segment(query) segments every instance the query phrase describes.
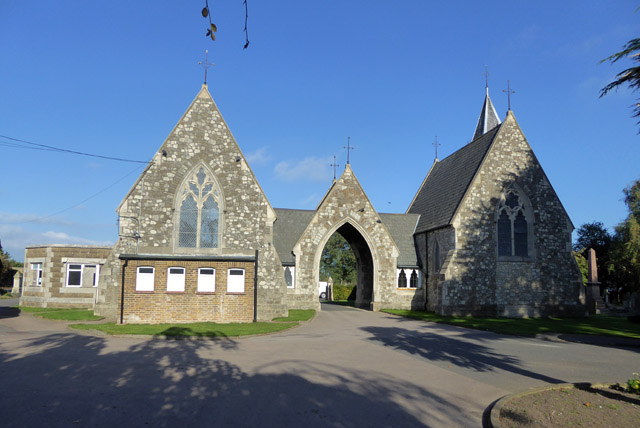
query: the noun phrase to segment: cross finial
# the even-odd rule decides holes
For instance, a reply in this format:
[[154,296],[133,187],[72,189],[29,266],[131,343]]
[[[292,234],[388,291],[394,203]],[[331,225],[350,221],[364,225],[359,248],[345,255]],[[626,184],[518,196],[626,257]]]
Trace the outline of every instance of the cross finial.
[[510,89],[510,82],[508,79],[508,87],[505,91],[504,89],[503,92],[507,93],[508,97],[508,111],[511,111],[511,107],[510,102],[511,94],[513,94],[516,92]]
[[488,78],[489,74],[488,71],[488,67],[489,66],[485,65],[485,73],[484,71],[485,77],[485,86],[488,91]]
[[335,155],[333,156],[334,160],[332,164],[329,165],[332,167],[333,167],[333,179],[335,182],[336,178],[336,167],[337,167],[340,165],[336,163],[336,157]]
[[438,156],[437,152],[438,150],[438,146],[442,146],[440,145],[442,144],[438,143],[437,136],[436,134],[434,143],[431,144],[435,147],[435,158],[436,162],[438,160]]
[[347,164],[350,164],[350,150],[352,150],[355,148],[352,146],[350,146],[350,137],[348,137],[348,142],[347,146],[342,147],[347,150]]
[[204,81],[205,86],[207,83],[207,71],[208,67],[212,67],[215,65],[212,63],[208,62],[208,50],[205,50],[205,62],[199,61],[198,64],[203,66],[205,70]]

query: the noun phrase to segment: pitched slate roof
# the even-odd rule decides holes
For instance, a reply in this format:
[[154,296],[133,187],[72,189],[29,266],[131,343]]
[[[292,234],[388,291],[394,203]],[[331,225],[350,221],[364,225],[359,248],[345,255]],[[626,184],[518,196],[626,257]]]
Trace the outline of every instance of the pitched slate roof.
[[[275,208],[277,219],[274,225],[273,235],[274,246],[283,264],[290,265],[296,263],[292,251],[294,246],[315,214],[314,210],[300,210]],[[397,264],[401,267],[417,267],[417,256],[414,245],[413,234],[419,218],[419,214],[378,214],[398,247],[399,253]]]
[[415,232],[423,232],[450,224],[451,220],[463,197],[501,126],[497,126],[441,161],[437,161],[432,167],[415,197],[407,212],[421,215]]
[[276,208],[275,210],[277,217],[273,227],[273,244],[283,264],[291,265],[295,263],[295,259],[292,252],[294,246],[315,214],[315,210],[306,210],[286,209]]
[[417,254],[414,243],[413,235],[420,216],[419,214],[394,214],[380,213],[379,216],[389,232],[397,246],[399,251],[397,262],[397,267],[418,267]]
[[486,95],[481,112],[478,120],[476,129],[472,140],[476,139],[483,135],[497,126],[501,124],[501,122],[489,96],[489,90],[487,85],[486,90]]

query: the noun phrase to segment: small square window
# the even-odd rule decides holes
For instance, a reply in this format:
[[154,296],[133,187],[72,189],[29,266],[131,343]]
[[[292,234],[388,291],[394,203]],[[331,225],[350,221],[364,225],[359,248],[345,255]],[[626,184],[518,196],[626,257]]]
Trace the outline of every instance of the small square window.
[[228,269],[227,286],[227,292],[232,293],[244,293],[244,287],[245,273],[244,269]]
[[184,292],[185,288],[185,269],[181,267],[173,267],[168,269],[167,284],[167,292]]
[[67,264],[67,277],[66,286],[71,287],[80,287],[82,284],[82,277],[83,265],[79,264]]
[[211,268],[200,268],[198,272],[198,279],[197,292],[215,292],[215,269]]
[[136,287],[136,291],[154,291],[154,277],[155,269],[152,267],[137,267]]

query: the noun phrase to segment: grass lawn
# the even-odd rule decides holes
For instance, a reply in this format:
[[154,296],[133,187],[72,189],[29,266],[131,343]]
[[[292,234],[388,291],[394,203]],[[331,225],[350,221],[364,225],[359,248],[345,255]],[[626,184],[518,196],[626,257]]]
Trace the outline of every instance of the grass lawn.
[[49,319],[56,320],[79,321],[93,321],[102,319],[102,317],[94,315],[94,311],[88,309],[50,308],[41,308],[18,306],[17,308],[21,311],[27,312],[39,317]]
[[315,310],[311,309],[308,310],[292,309],[288,311],[288,317],[282,317],[274,318],[273,321],[283,322],[294,321],[306,321],[312,318],[315,314]]
[[7,293],[0,295],[0,300],[10,299],[20,297],[18,296],[14,296],[10,293]]
[[81,330],[97,330],[102,331],[108,334],[120,335],[125,334],[137,334],[169,337],[184,336],[209,337],[236,337],[240,336],[272,333],[288,329],[298,325],[298,322],[280,323],[263,322],[247,323],[237,323],[223,324],[204,322],[202,323],[174,324],[129,324],[119,325],[114,323],[92,324],[74,324],[69,327]]
[[520,319],[440,316],[432,312],[400,310],[383,310],[383,312],[421,320],[447,324],[505,334],[533,337],[537,334],[550,333],[579,334],[604,335],[636,338],[640,338],[640,324],[632,323],[625,318],[600,315],[584,318],[532,318]]

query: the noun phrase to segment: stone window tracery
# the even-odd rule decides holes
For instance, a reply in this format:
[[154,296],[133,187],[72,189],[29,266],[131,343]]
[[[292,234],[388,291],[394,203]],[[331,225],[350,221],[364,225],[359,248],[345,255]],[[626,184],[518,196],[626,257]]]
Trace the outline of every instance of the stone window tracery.
[[514,188],[509,188],[498,206],[497,225],[498,256],[504,256],[529,257],[530,226],[527,214],[526,198]]
[[218,239],[220,223],[220,192],[214,178],[210,172],[202,166],[190,176],[179,193],[180,197],[178,202],[179,210],[179,218],[178,247],[189,248],[218,248],[219,244]]

